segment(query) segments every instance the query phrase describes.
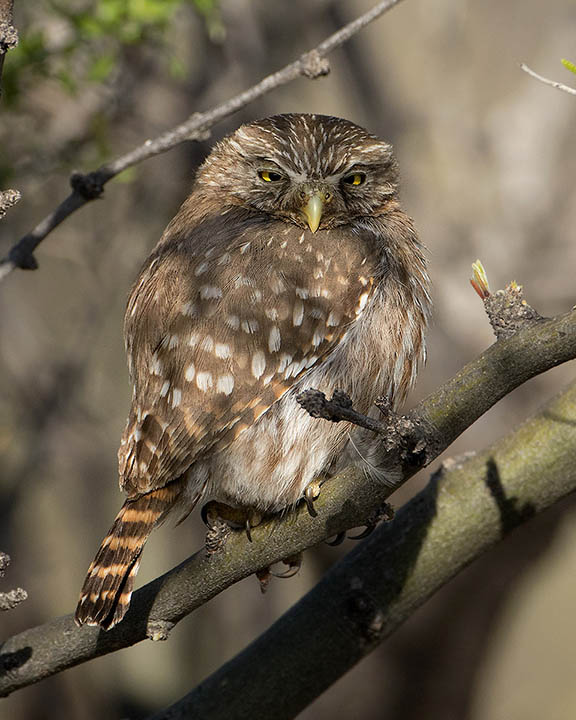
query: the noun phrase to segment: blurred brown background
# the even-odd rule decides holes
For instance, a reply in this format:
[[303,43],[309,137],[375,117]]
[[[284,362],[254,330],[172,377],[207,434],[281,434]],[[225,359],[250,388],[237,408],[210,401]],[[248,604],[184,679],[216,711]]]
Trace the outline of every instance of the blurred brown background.
[[[522,60],[542,74],[571,83],[560,57],[576,60],[576,6],[572,0],[483,0],[407,0],[331,56],[332,75],[314,82],[302,79],[271,94],[213,129],[213,140],[246,120],[283,111],[316,112],[346,117],[393,142],[401,165],[404,201],[429,251],[435,310],[429,337],[429,360],[409,403],[427,394],[493,341],[482,305],[468,284],[471,262],[481,257],[494,289],[515,278],[525,286],[527,300],[545,316],[564,312],[574,305],[576,201],[575,98],[538,83],[519,69]],[[184,145],[137,168],[124,182],[111,182],[103,198],[78,212],[47,239],[38,251],[39,272],[15,272],[0,289],[0,546],[14,561],[2,589],[22,585],[30,599],[0,618],[2,638],[73,610],[84,572],[122,500],[116,485],[116,452],[130,397],[121,331],[125,297],[140,264],[187,193],[195,168],[211,144]],[[441,592],[380,649],[351,672],[304,713],[303,718],[526,720],[573,720],[576,716],[576,617],[576,527],[572,502],[567,502],[520,531]],[[277,69],[373,4],[370,0],[220,0],[222,31],[211,33],[192,7],[180,8],[168,31],[171,52],[185,70],[178,75],[167,71],[166,59],[144,45],[127,50],[111,82],[92,84],[71,95],[51,76],[33,85],[13,112],[3,107],[0,134],[1,165],[13,168],[8,184],[21,190],[24,199],[0,224],[0,255],[64,197],[71,169],[89,170],[202,109],[207,109]],[[181,623],[166,643],[146,643],[94,661],[21,691],[0,703],[0,717],[12,720],[138,718],[169,704],[251,641],[312,586],[328,566],[351,545],[308,552],[301,573],[292,581],[276,581],[263,597],[253,577],[233,587]],[[512,428],[574,376],[572,363],[534,380],[500,403],[451,447],[449,455],[482,448]],[[204,528],[197,512],[184,525],[157,531],[145,551],[139,584],[161,574],[202,545]],[[20,34],[41,20],[57,42],[62,27],[17,6]],[[428,479],[426,472],[395,497],[397,505]]]

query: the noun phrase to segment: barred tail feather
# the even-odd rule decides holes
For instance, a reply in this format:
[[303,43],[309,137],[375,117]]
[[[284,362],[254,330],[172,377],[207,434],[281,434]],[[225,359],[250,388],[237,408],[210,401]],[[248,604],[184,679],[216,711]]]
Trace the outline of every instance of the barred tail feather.
[[126,500],[89,569],[83,585],[75,615],[76,624],[98,625],[107,631],[121,621],[129,607],[135,577],[139,567],[142,550],[152,530],[163,521],[176,502],[183,489],[182,483],[177,481],[133,499]]

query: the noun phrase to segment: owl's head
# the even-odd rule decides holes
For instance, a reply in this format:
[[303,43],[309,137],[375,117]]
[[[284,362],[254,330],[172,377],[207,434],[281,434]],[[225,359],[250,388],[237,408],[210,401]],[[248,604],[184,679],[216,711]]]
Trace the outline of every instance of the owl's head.
[[274,116],[244,125],[217,144],[199,170],[196,180],[196,188],[216,197],[220,208],[230,205],[253,209],[311,229],[326,228],[347,224],[357,218],[385,213],[397,191],[397,168],[391,146],[350,121],[328,116],[304,114],[286,114]]

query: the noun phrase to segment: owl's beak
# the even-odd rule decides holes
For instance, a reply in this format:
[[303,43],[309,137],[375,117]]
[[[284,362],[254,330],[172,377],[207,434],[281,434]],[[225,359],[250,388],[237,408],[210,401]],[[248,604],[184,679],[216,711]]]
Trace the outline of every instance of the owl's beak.
[[312,233],[315,233],[320,224],[326,199],[325,193],[320,191],[316,191],[310,195],[307,201],[301,210]]

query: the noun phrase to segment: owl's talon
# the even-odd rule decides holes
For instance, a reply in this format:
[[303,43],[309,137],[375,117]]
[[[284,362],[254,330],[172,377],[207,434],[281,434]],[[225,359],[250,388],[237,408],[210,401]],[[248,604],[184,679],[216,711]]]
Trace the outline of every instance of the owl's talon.
[[251,530],[262,522],[262,518],[261,514],[254,510],[249,508],[236,508],[214,501],[210,501],[203,506],[201,510],[201,515],[202,519],[208,528],[208,535],[221,528],[223,524],[230,529],[244,529],[248,540],[252,543],[252,535]]
[[321,484],[318,480],[314,480],[305,489],[303,495],[308,511],[311,517],[317,517],[318,514],[314,506],[314,501],[319,497]]
[[325,544],[329,546],[334,547],[341,545],[346,538],[346,531],[341,531],[335,536],[333,540],[324,540]]
[[394,517],[394,507],[386,502],[382,507],[378,508],[372,515],[366,525],[364,530],[357,535],[351,536],[349,534],[348,538],[352,540],[360,540],[369,536],[380,522],[390,522]]
[[286,565],[288,565],[288,569],[283,572],[277,573],[278,572],[269,571],[272,576],[283,579],[290,578],[296,575],[299,571],[301,567],[302,563],[302,553],[298,553],[281,560]]
[[370,524],[365,526],[365,529],[357,535],[349,535],[347,539],[354,540],[359,540],[363,539],[367,537],[375,530],[376,524]]
[[251,526],[250,519],[251,518],[247,517],[245,523],[245,530],[246,536],[249,542],[252,542]]

